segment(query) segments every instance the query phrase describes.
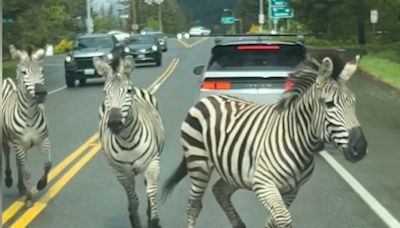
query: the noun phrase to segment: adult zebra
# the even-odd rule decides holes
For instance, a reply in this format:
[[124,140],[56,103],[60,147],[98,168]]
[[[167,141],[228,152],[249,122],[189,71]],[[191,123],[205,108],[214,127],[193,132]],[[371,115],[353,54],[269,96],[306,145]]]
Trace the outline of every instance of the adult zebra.
[[139,205],[138,197],[135,191],[135,177],[143,172],[145,180],[146,190],[148,198],[148,207],[147,211],[149,227],[154,228],[160,227],[157,209],[157,185],[159,173],[159,159],[164,145],[165,137],[165,130],[160,116],[157,110],[157,103],[155,97],[145,90],[134,87],[129,79],[129,76],[133,70],[133,62],[132,57],[126,57],[121,62],[117,72],[113,73],[112,68],[106,63],[96,56],[93,60],[95,68],[100,75],[106,77],[106,81],[104,91],[105,95],[105,99],[100,110],[100,137],[107,161],[114,171],[118,180],[122,185],[128,195],[130,220],[132,227],[137,228],[141,226],[137,210]]
[[45,52],[42,48],[32,53],[32,50],[24,51],[17,50],[12,44],[10,47],[11,57],[19,61],[17,66],[16,75],[16,82],[9,78],[3,80],[2,91],[3,106],[2,107],[2,118],[3,122],[2,133],[2,144],[5,157],[6,168],[5,169],[5,185],[10,188],[13,182],[11,174],[10,161],[10,152],[16,152],[16,159],[18,175],[18,187],[20,195],[26,195],[26,200],[25,202],[27,207],[31,206],[32,195],[29,189],[29,180],[31,175],[26,163],[26,151],[35,146],[39,146],[41,151],[44,162],[44,173],[37,185],[37,190],[42,190],[47,184],[47,176],[52,166],[51,159],[51,148],[46,117],[43,106],[47,93],[44,85],[43,68],[38,61],[44,56]]
[[175,172],[167,181],[164,187],[164,198],[168,195],[182,178],[188,174],[190,178],[190,193],[187,209],[188,228],[193,228],[202,207],[202,198],[209,182],[213,169],[217,170],[220,178],[213,187],[213,192],[218,202],[235,228],[243,228],[245,225],[231,203],[231,195],[238,189],[253,190],[262,204],[270,215],[266,223],[265,227],[292,227],[292,221],[288,208],[295,198],[300,186],[309,179],[314,167],[314,154],[323,148],[325,142],[342,150],[346,159],[352,162],[360,161],[365,155],[367,143],[355,113],[355,97],[350,90],[346,88],[345,83],[357,69],[357,63],[344,63],[338,55],[329,52],[327,55],[306,60],[303,66],[290,76],[289,80],[294,83],[294,87],[285,92],[281,101],[272,105],[259,105],[225,95],[216,95],[204,98],[191,108],[181,127],[181,141],[184,152],[184,158]]

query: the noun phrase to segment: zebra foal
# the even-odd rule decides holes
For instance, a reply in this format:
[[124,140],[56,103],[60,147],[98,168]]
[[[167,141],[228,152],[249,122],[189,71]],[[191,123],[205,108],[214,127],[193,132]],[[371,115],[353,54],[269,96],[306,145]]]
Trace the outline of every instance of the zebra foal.
[[104,150],[106,159],[116,175],[119,182],[121,183],[127,194],[129,203],[129,214],[131,226],[137,228],[142,227],[137,210],[139,205],[138,197],[135,191],[135,177],[139,174],[144,174],[146,189],[148,200],[148,207],[147,211],[149,228],[159,228],[159,218],[157,210],[157,184],[160,170],[159,165],[159,161],[165,140],[165,130],[160,116],[157,110],[157,103],[155,97],[145,90],[134,87],[131,82],[129,76],[133,70],[133,62],[132,57],[126,57],[120,62],[120,66],[116,72],[106,63],[96,56],[93,60],[95,67],[98,73],[106,78],[105,88],[104,86],[105,99],[100,109],[100,136],[102,147]]
[[214,169],[218,172],[220,178],[214,185],[212,191],[234,228],[244,228],[245,225],[232,204],[231,199],[232,194],[239,189],[245,189],[253,191],[270,216],[269,216],[264,227],[288,228],[293,226],[288,208],[295,198],[300,187],[309,179],[314,167],[314,154],[322,149],[326,142],[343,151],[345,158],[352,162],[357,162],[365,156],[367,143],[355,113],[355,95],[344,85],[357,69],[358,56],[356,63],[350,62],[346,63],[337,55],[328,52],[325,56],[319,56],[306,60],[303,66],[288,78],[295,86],[285,92],[281,101],[272,105],[259,105],[226,95],[216,95],[204,98],[191,108],[181,127],[181,142],[185,156],[175,172],[167,181],[164,187],[164,198],[168,195],[180,180],[189,174],[190,180],[190,194],[187,206],[187,214],[188,228],[194,228],[202,206],[202,199]]
[[28,208],[32,203],[32,195],[29,189],[29,181],[31,174],[26,164],[26,152],[34,146],[39,146],[41,151],[44,162],[44,173],[37,185],[37,190],[42,190],[47,184],[47,176],[52,166],[51,159],[51,146],[49,136],[47,119],[44,110],[43,106],[47,93],[44,84],[43,68],[38,61],[43,58],[45,51],[41,49],[34,51],[30,50],[26,51],[17,50],[13,45],[9,46],[12,58],[18,61],[16,72],[16,81],[9,78],[3,80],[2,91],[2,97],[3,101],[2,110],[2,119],[3,123],[2,130],[2,142],[3,152],[5,156],[5,185],[10,188],[13,182],[10,164],[10,152],[15,153],[18,175],[18,187],[20,195],[25,195],[26,199],[25,203]]

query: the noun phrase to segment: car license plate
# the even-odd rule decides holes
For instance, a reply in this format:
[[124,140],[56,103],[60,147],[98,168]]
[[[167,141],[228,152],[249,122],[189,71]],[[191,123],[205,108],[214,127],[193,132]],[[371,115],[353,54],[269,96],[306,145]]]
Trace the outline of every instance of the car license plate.
[[85,69],[84,72],[85,75],[94,75],[95,74],[95,70],[93,69]]
[[145,58],[145,55],[144,54],[140,54],[139,53],[138,58],[141,59]]

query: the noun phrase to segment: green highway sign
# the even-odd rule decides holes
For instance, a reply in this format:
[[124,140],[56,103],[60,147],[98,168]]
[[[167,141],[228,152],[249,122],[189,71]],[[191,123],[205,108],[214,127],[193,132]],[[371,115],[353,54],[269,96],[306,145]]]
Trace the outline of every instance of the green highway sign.
[[286,18],[292,18],[294,17],[294,13],[293,9],[288,6],[287,1],[288,0],[269,0],[269,18],[273,19]]
[[233,16],[229,17],[221,17],[220,19],[220,23],[223,24],[234,24],[235,20],[235,17],[231,17]]

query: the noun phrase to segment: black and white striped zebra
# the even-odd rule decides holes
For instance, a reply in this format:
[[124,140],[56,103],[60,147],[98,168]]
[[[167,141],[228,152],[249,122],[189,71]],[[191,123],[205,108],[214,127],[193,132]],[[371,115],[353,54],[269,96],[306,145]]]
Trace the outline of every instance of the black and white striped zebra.
[[19,193],[26,196],[26,206],[31,206],[32,193],[29,189],[29,181],[31,174],[26,163],[26,154],[28,150],[35,146],[39,146],[41,151],[44,162],[44,173],[37,185],[37,190],[42,190],[47,184],[47,176],[52,166],[51,159],[51,146],[49,136],[47,120],[43,106],[47,93],[44,84],[43,68],[39,62],[43,57],[45,52],[42,48],[32,53],[32,50],[24,51],[17,50],[13,45],[10,45],[10,52],[12,57],[18,61],[16,73],[16,81],[9,78],[3,80],[2,91],[2,97],[3,101],[2,110],[2,119],[3,123],[2,132],[2,144],[5,157],[6,168],[5,169],[5,186],[10,187],[13,183],[10,165],[10,152],[15,153],[18,173],[18,185]]
[[159,227],[159,218],[157,208],[157,184],[160,170],[159,165],[160,154],[162,152],[165,140],[165,130],[160,116],[157,110],[157,103],[155,97],[145,90],[134,87],[129,79],[129,76],[133,69],[133,64],[132,57],[126,57],[121,62],[117,72],[113,73],[111,67],[99,58],[95,57],[93,61],[96,69],[99,74],[107,78],[104,89],[105,99],[100,110],[100,137],[102,146],[107,160],[127,194],[129,202],[129,214],[132,227],[136,228],[141,227],[138,211],[139,202],[135,189],[135,177],[139,174],[144,174],[146,189],[148,200],[148,207],[147,211],[149,227],[155,228]]
[[170,193],[179,181],[188,174],[190,178],[190,193],[187,210],[188,228],[193,228],[202,207],[202,198],[215,168],[221,178],[214,184],[212,191],[234,228],[243,228],[245,225],[231,203],[231,196],[237,189],[245,189],[253,191],[269,214],[265,227],[292,227],[292,220],[288,208],[295,198],[301,185],[309,179],[314,167],[314,154],[322,149],[325,142],[343,151],[345,158],[353,163],[365,157],[367,143],[355,113],[355,96],[344,84],[357,69],[357,63],[346,63],[337,55],[330,53],[326,57],[306,60],[302,67],[288,78],[294,83],[294,87],[284,93],[281,101],[272,105],[259,105],[226,95],[216,95],[204,98],[191,108],[181,127],[181,142],[184,152],[184,159],[173,175],[168,179],[164,187],[164,198]]

